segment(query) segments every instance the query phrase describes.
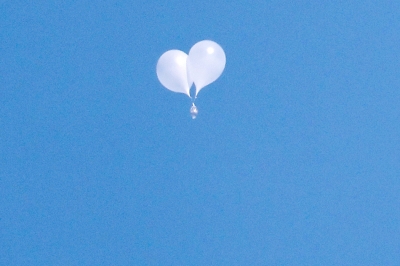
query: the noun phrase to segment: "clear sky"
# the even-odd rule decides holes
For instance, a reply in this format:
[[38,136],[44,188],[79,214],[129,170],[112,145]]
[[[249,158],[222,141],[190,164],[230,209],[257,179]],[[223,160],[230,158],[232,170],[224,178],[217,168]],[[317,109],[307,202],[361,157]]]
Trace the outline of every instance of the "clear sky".
[[[349,1],[225,1],[147,1],[31,1],[0,1],[0,265],[400,265],[400,1]],[[209,38],[223,46],[227,59],[225,71],[219,79],[201,91],[197,103],[199,114],[196,120],[190,119],[190,98],[164,89],[157,79],[155,68],[160,55],[171,48],[188,52],[193,43]]]

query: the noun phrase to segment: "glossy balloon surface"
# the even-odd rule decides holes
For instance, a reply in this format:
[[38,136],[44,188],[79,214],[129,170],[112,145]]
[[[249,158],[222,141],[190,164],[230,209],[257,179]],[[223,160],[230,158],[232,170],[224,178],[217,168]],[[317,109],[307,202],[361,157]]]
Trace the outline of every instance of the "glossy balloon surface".
[[189,78],[187,72],[187,61],[188,55],[180,50],[170,50],[161,55],[158,61],[156,69],[158,78],[162,85],[168,89],[174,92],[183,93],[190,97],[190,88],[193,82]]
[[200,90],[209,84],[215,81],[222,73],[225,67],[226,61],[226,57],[224,52],[220,45],[212,41],[208,40],[204,40],[197,43],[191,48],[189,52],[187,64],[188,70],[188,74],[195,84],[196,88],[196,96]]

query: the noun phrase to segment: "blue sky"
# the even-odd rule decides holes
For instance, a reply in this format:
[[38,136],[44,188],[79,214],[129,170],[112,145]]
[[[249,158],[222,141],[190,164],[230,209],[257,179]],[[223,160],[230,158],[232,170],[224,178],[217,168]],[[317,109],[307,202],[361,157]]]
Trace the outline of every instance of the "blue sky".
[[[155,1],[38,1],[0,1],[0,265],[400,265],[400,4],[395,1],[218,1],[170,1],[161,4]],[[171,48],[187,52],[194,43],[205,39],[215,40],[225,50],[227,61],[225,71],[219,79],[202,90],[196,102],[200,113],[195,121],[189,117],[190,100],[186,95],[169,92],[158,81],[154,68],[160,55]]]

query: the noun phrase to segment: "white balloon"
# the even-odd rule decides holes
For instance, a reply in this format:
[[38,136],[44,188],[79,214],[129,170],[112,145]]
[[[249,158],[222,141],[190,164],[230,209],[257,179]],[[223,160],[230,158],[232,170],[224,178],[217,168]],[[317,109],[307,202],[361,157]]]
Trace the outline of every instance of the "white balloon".
[[180,50],[170,50],[162,54],[157,63],[156,71],[159,80],[162,85],[168,89],[174,92],[183,93],[190,97],[190,88],[193,82],[188,76],[187,71],[187,59],[188,55]]
[[211,83],[215,81],[222,73],[225,67],[226,61],[226,57],[224,52],[222,48],[216,43],[212,41],[208,40],[204,40],[197,43],[191,48],[189,52],[187,64],[188,70],[189,75],[195,84],[196,88],[196,96],[201,89]]

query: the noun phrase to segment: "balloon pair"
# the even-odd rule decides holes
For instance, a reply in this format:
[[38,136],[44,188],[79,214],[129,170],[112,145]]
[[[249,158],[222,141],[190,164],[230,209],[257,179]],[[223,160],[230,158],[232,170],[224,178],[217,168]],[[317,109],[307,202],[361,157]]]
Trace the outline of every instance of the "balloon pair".
[[182,51],[178,50],[170,50],[161,55],[158,61],[156,69],[158,78],[161,84],[168,89],[174,92],[187,94],[191,99],[190,88],[194,82],[196,89],[195,99],[196,98],[200,90],[216,80],[222,73],[225,67],[226,61],[226,56],[221,46],[214,42],[209,40],[204,40],[195,44],[190,50],[188,55]]

